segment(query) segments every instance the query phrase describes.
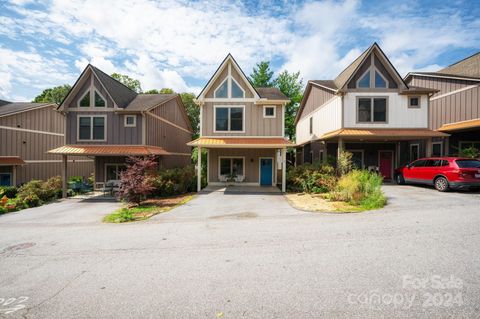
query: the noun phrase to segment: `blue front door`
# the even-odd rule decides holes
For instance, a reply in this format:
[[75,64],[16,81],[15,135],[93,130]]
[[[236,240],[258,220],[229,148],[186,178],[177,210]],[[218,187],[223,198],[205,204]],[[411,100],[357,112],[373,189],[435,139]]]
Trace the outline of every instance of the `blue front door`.
[[273,167],[272,159],[266,159],[266,158],[260,160],[260,185],[271,186],[272,184],[272,165]]

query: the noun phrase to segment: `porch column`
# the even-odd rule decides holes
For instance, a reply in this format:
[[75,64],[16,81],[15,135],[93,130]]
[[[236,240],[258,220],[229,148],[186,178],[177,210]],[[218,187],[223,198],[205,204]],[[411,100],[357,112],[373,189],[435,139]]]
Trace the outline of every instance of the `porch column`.
[[282,192],[286,193],[286,148],[283,148],[282,151]]
[[432,153],[432,138],[428,138],[426,142],[426,157],[431,157]]
[[444,147],[445,149],[443,151],[443,155],[446,156],[450,156],[449,143],[449,137],[446,137],[444,141]]
[[67,172],[67,155],[62,155],[62,194],[62,198],[67,198],[67,177],[68,179]]
[[199,145],[198,149],[198,153],[197,168],[197,192],[200,192],[201,190],[201,179],[202,155],[202,149]]

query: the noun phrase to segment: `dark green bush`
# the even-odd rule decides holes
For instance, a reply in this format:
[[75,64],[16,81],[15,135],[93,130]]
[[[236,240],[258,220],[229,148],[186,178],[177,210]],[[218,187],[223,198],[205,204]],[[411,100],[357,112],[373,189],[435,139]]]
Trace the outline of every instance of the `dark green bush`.
[[45,182],[38,180],[33,180],[21,186],[18,191],[17,196],[18,200],[21,201],[30,207],[38,206],[45,202],[51,201],[61,197],[62,192],[61,187],[62,181],[60,176],[56,176],[49,179]]
[[155,178],[154,177],[153,183],[155,190],[153,194],[156,196],[169,196],[187,193],[196,189],[196,178],[194,166],[190,165],[182,168],[177,168],[160,170]]
[[335,170],[332,166],[318,162],[311,164],[305,164],[290,168],[287,173],[287,184],[290,190],[311,193],[325,193],[334,189],[336,184],[337,179],[335,174]]
[[3,186],[1,187],[0,188],[0,198],[4,196],[4,195],[8,197],[9,198],[15,198],[18,192],[18,189],[14,186]]
[[1,206],[0,207],[0,215],[6,213],[7,211],[7,209],[5,207]]

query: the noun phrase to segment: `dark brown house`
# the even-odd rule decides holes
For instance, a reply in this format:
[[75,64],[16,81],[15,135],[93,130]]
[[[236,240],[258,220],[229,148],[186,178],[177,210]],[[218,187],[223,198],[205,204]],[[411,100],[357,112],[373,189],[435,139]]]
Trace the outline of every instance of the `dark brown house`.
[[192,139],[192,129],[183,104],[178,94],[138,94],[92,65],[88,65],[78,79],[67,96],[58,108],[59,112],[65,114],[66,124],[65,142],[63,146],[50,150],[50,154],[62,155],[64,168],[67,166],[67,158],[77,156],[87,156],[94,159],[95,171],[95,189],[102,188],[108,180],[119,180],[119,174],[125,167],[125,161],[127,156],[140,156],[157,155],[160,167],[169,168],[187,166],[191,161],[191,148],[185,144]]
[[[11,102],[0,100],[0,186],[18,185],[34,179],[44,180],[61,174],[61,160],[56,156],[46,153],[51,149],[63,145],[65,138],[65,119],[63,115],[55,111],[57,104],[47,103]],[[77,158],[73,163],[72,159],[69,164],[68,176],[77,176],[88,177],[93,171],[93,160],[86,158]]]
[[429,112],[429,128],[431,129],[450,134],[450,137],[446,139],[434,139],[430,148],[425,149],[427,154],[438,155],[457,155],[461,149],[467,148],[472,146],[480,150],[480,52],[475,54],[436,72],[412,72],[407,75],[405,80],[409,85],[413,85],[425,87],[438,90],[429,100],[430,105]]

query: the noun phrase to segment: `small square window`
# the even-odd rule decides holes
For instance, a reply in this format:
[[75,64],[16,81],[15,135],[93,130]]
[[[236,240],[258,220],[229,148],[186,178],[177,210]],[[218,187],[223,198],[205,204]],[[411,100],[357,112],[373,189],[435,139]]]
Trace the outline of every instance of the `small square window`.
[[275,116],[275,107],[273,106],[265,106],[264,109],[264,117],[267,118],[274,118]]
[[419,108],[420,106],[420,98],[418,97],[409,97],[409,107],[412,108]]
[[125,118],[124,126],[127,127],[135,127],[136,125],[136,116],[132,115],[126,115]]

